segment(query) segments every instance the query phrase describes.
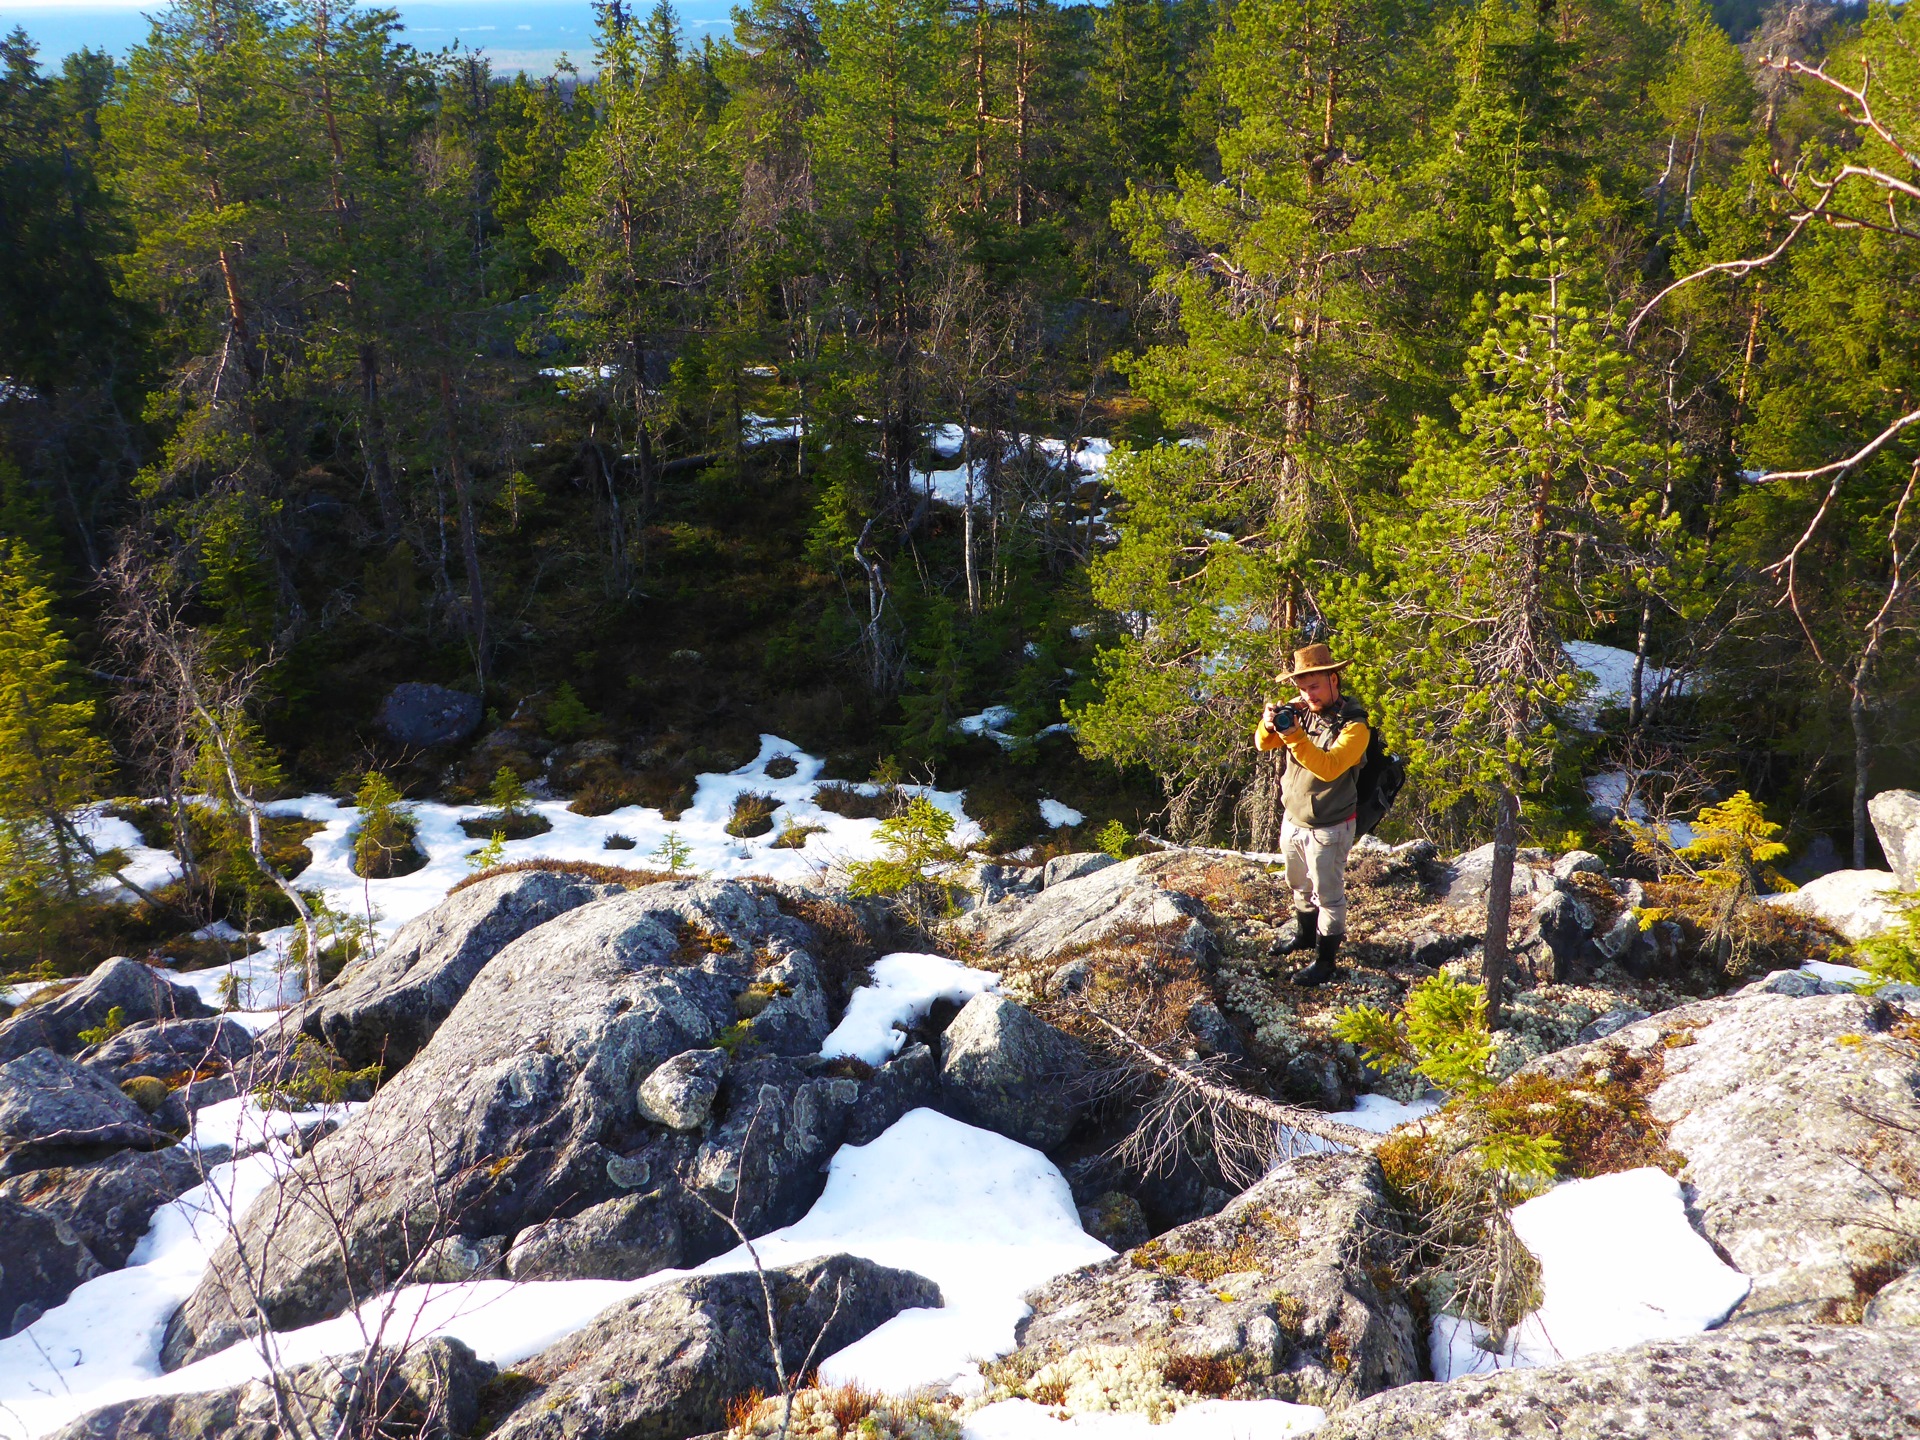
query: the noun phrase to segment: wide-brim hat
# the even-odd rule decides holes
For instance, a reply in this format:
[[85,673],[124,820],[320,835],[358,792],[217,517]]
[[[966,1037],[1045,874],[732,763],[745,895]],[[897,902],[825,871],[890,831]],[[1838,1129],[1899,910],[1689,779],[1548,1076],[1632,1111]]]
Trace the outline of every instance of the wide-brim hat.
[[1311,673],[1340,672],[1351,662],[1335,659],[1331,650],[1326,644],[1317,642],[1294,651],[1292,668],[1281,675],[1282,680],[1291,681]]

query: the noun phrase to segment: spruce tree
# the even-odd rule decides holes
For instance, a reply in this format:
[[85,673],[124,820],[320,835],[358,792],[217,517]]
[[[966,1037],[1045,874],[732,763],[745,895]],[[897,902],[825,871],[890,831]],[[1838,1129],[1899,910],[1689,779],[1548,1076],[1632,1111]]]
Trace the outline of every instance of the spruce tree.
[[17,543],[0,544],[0,869],[6,876],[0,925],[38,944],[81,899],[101,868],[92,847],[75,826],[75,812],[96,798],[111,765],[111,754],[95,730],[95,705],[74,686],[70,645],[53,617],[53,597],[32,554]]

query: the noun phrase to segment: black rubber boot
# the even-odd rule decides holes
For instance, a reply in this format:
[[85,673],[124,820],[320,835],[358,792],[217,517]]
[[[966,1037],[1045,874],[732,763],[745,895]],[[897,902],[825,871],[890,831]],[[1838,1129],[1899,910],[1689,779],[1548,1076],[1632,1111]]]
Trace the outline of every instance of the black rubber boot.
[[1319,911],[1315,909],[1295,912],[1296,934],[1289,943],[1276,938],[1268,953],[1275,956],[1314,949],[1317,942]]
[[1316,959],[1310,967],[1293,975],[1294,983],[1304,988],[1311,988],[1332,980],[1338,976],[1339,970],[1335,963],[1335,957],[1343,937],[1339,934],[1318,936]]

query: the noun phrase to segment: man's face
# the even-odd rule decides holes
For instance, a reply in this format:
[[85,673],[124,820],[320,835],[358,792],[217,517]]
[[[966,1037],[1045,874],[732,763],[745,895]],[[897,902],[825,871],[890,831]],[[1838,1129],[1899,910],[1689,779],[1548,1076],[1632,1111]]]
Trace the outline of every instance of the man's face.
[[1339,678],[1337,672],[1317,672],[1300,676],[1295,682],[1301,697],[1313,712],[1322,712],[1339,699]]

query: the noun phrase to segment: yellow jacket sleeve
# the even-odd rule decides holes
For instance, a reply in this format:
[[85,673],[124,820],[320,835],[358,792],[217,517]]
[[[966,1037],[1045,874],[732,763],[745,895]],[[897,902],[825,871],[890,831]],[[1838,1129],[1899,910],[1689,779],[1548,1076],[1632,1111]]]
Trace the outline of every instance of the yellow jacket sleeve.
[[[1286,745],[1295,760],[1321,781],[1331,781],[1362,762],[1370,739],[1370,730],[1364,722],[1356,720],[1346,725],[1331,748],[1323,750],[1306,733],[1304,727],[1297,727],[1283,736],[1275,735],[1275,742]],[[1261,748],[1274,748],[1262,743]]]
[[1264,717],[1257,723],[1254,740],[1257,750],[1266,751],[1280,748],[1284,743],[1279,733],[1269,725]]

